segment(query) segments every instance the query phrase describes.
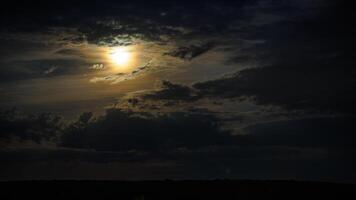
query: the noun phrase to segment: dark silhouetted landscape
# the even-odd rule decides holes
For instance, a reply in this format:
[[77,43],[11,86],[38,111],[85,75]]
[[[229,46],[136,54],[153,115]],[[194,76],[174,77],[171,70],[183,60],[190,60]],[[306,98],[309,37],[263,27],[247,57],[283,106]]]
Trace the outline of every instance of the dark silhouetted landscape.
[[356,185],[314,182],[276,181],[238,181],[222,180],[200,181],[173,181],[167,180],[165,181],[139,181],[135,182],[115,181],[35,181],[13,182],[4,182],[0,183],[2,190],[0,198],[5,199],[23,199],[27,198],[44,199],[111,199],[134,200],[196,200],[200,199],[205,200],[228,199],[264,199],[268,198],[275,199],[307,199],[311,198],[322,199],[351,199],[356,197]]

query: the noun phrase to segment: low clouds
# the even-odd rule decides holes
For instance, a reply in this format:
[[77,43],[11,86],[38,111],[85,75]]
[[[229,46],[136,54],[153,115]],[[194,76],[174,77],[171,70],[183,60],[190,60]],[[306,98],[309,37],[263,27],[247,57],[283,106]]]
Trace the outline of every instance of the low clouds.
[[[69,175],[73,178],[82,173],[79,169],[94,170],[91,174],[81,175],[82,178],[106,178],[102,173],[98,176],[97,171],[114,168],[122,173],[126,171],[132,176],[126,178],[110,171],[111,177],[123,177],[131,180],[146,177],[151,170],[161,170],[153,177],[160,179],[168,177],[191,178],[210,178],[219,177],[240,178],[253,177],[257,179],[270,178],[302,178],[322,180],[352,181],[355,175],[352,169],[354,165],[355,141],[353,121],[354,117],[338,117],[330,118],[326,117],[298,120],[286,120],[252,125],[246,128],[246,134],[231,135],[231,132],[222,130],[220,126],[220,120],[210,115],[185,113],[170,113],[158,115],[147,113],[132,112],[115,109],[110,109],[103,116],[93,117],[91,113],[83,113],[77,120],[66,125],[59,123],[58,119],[47,115],[14,117],[13,111],[2,114],[1,124],[2,132],[0,140],[16,137],[23,141],[22,145],[14,146],[0,150],[1,169],[0,178],[13,179],[31,177],[35,179],[39,177],[36,170],[42,169],[47,178],[54,177],[42,166],[67,166],[56,169],[57,174],[68,177],[68,166],[74,166],[71,170],[78,171],[77,175]],[[26,164],[22,169],[32,171],[36,176],[25,174],[13,176],[18,163]],[[138,167],[130,170],[122,168],[127,165]],[[52,146],[46,146],[44,141],[52,141]],[[343,176],[340,171],[348,172],[348,176]],[[31,145],[24,145],[26,141],[33,141]],[[140,173],[133,173],[140,169],[145,171]],[[43,145],[34,145],[39,142]],[[89,166],[98,166],[94,169]],[[13,170],[8,166],[14,166]]]
[[230,143],[231,136],[227,133],[220,131],[212,116],[196,115],[185,113],[175,113],[159,116],[152,116],[147,113],[128,113],[118,110],[113,109],[107,111],[106,115],[97,119],[83,127],[77,127],[75,124],[69,128],[68,132],[63,135],[62,146],[81,148],[90,148],[98,150],[123,151],[135,150],[144,151],[154,151],[167,149],[186,148],[197,148],[203,146],[226,144]]
[[22,115],[15,110],[3,111],[1,115],[1,127],[4,131],[1,135],[1,139],[14,139],[39,143],[54,142],[60,147],[83,149],[90,149],[100,151],[114,151],[123,152],[132,151],[155,152],[166,151],[195,150],[214,147],[269,147],[276,146],[296,148],[347,149],[354,149],[355,141],[353,121],[355,117],[344,117],[340,116],[330,117],[318,117],[307,119],[283,120],[253,124],[245,128],[244,133],[235,133],[222,129],[223,120],[215,117],[210,113],[174,112],[162,114],[143,112],[126,111],[119,109],[108,109],[105,115],[95,117],[89,112],[80,114],[78,120],[65,124],[60,118],[50,114],[32,115]]
[[7,140],[15,139],[19,139],[25,141],[33,141],[39,143],[46,141],[50,142],[53,139],[59,134],[62,126],[60,117],[55,116],[50,114],[42,114],[37,116],[35,115],[24,115],[20,113],[15,109],[5,110],[0,113],[0,129],[3,130],[0,136],[1,139],[9,139]]
[[90,149],[110,151],[125,151],[136,150],[143,151],[147,150],[152,151],[167,149],[186,148],[197,148],[203,146],[225,144],[229,144],[231,136],[225,131],[220,130],[217,120],[212,116],[200,114],[178,113],[173,113],[157,115],[146,113],[133,112],[116,109],[108,109],[105,115],[93,119],[92,113],[85,113],[81,114],[77,121],[65,125],[60,118],[50,114],[32,115],[24,115],[15,110],[2,111],[1,116],[1,127],[4,131],[1,135],[1,139],[18,139],[24,141],[32,141],[37,143],[48,142],[55,142],[59,146],[86,149]]
[[353,117],[321,117],[323,118],[318,118],[295,120],[288,120],[264,123],[253,125],[247,128],[246,143],[251,143],[255,145],[282,146],[299,147],[330,148],[353,149],[350,153],[355,150],[355,142],[356,137],[354,133],[354,127],[352,122],[356,119]]

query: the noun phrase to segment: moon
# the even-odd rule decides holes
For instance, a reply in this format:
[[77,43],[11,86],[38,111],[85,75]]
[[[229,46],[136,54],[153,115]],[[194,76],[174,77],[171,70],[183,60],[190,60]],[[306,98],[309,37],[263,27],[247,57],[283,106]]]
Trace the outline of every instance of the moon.
[[123,48],[116,48],[111,52],[110,56],[112,63],[118,66],[124,66],[128,64],[130,62],[131,54],[130,52]]

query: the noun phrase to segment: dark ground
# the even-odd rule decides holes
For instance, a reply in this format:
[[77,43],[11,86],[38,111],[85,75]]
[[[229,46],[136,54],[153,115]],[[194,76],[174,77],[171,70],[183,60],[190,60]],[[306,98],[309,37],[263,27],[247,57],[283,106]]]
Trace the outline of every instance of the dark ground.
[[193,199],[195,200],[200,199],[208,200],[213,199],[280,199],[352,199],[356,196],[356,184],[341,184],[313,182],[277,181],[239,181],[217,180],[215,181],[142,181],[134,182],[112,181],[33,181],[11,182],[1,182],[0,185],[1,190],[0,199],[97,199],[103,200],[110,199],[119,199],[124,200],[128,199],[137,200],[152,199],[156,200],[163,199],[167,200],[182,199],[186,200]]

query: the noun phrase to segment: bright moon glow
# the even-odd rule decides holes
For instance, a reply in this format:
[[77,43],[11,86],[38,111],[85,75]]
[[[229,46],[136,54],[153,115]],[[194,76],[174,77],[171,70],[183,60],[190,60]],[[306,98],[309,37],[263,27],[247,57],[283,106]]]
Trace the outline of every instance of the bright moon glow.
[[122,48],[117,48],[111,52],[110,57],[113,63],[117,65],[122,66],[128,64],[130,60],[131,54],[130,56],[130,52]]

